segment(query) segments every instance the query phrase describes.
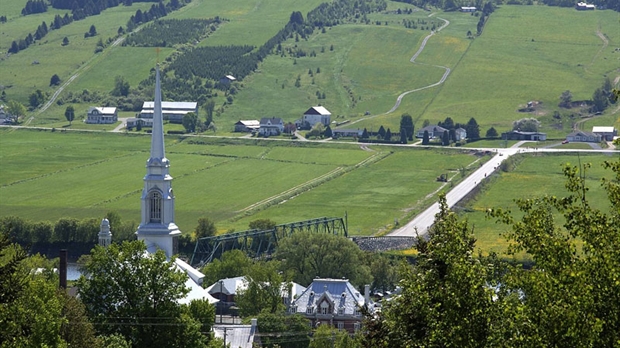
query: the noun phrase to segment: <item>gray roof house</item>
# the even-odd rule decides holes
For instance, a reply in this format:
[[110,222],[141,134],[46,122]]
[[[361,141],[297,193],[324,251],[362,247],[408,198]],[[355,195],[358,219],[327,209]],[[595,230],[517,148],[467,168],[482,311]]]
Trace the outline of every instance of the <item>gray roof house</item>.
[[577,130],[567,135],[566,140],[569,142],[600,142],[602,138],[600,134],[597,134],[579,130]]
[[428,130],[429,138],[430,139],[436,138],[444,136],[443,135],[444,131],[448,130],[444,128],[437,125],[430,125],[428,126],[423,128],[417,131],[416,136],[418,138],[424,138],[424,132]]
[[353,333],[359,330],[363,319],[360,309],[365,306],[372,311],[374,310],[374,304],[370,299],[369,295],[370,293],[368,284],[365,288],[365,294],[363,295],[346,279],[316,278],[301,295],[292,301],[289,310],[290,314],[296,313],[304,315],[310,321],[314,328],[324,323],[349,332]]

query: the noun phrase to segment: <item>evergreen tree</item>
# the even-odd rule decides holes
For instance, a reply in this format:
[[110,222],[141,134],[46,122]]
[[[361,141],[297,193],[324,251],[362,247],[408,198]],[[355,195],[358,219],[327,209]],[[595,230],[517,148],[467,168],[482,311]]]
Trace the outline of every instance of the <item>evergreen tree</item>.
[[428,145],[430,141],[429,140],[429,133],[426,129],[423,134],[423,138],[422,143],[424,145]]
[[476,140],[480,139],[480,130],[479,126],[476,121],[472,116],[465,127],[466,132],[469,139]]
[[386,132],[382,124],[379,129],[377,134],[379,138],[384,139],[385,137]]

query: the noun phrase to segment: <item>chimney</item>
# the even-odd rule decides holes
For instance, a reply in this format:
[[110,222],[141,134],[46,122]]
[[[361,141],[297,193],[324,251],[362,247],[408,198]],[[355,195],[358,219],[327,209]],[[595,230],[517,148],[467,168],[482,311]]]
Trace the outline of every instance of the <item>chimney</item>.
[[59,268],[60,284],[59,284],[61,288],[66,289],[67,287],[67,249],[61,249],[60,252],[60,263]]
[[367,307],[370,302],[370,285],[368,284],[366,284],[364,290],[365,305],[366,305]]

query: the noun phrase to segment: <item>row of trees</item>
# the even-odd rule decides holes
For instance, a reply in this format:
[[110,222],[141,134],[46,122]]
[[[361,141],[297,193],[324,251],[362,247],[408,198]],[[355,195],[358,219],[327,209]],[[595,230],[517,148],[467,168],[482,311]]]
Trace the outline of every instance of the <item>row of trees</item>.
[[[594,91],[591,101],[580,101],[579,104],[584,103],[590,106],[590,111],[594,113],[603,112],[609,105],[613,104],[617,101],[617,97],[613,91],[613,85],[610,78],[606,76],[601,86]],[[573,96],[570,90],[565,90],[559,97],[560,101],[558,106],[565,108],[571,108],[573,105]]]
[[507,226],[506,237],[510,243],[508,257],[526,254],[534,260],[530,268],[516,262],[508,262],[493,254],[486,256],[476,253],[472,227],[447,208],[445,197],[440,198],[440,210],[427,238],[420,238],[416,246],[418,254],[416,264],[405,267],[401,274],[402,294],[384,305],[378,316],[368,317],[364,347],[418,347],[441,346],[482,347],[615,347],[620,341],[620,251],[620,161],[606,162],[605,167],[611,170],[611,177],[603,179],[601,183],[609,198],[609,205],[601,211],[590,204],[585,183],[588,165],[581,168],[565,165],[568,195],[564,197],[548,196],[517,201],[520,212],[515,214],[496,208],[489,210],[488,216]]
[[[54,223],[47,221],[34,222],[15,216],[5,216],[0,219],[0,231],[5,233],[14,241],[25,246],[41,243],[45,244],[54,243],[70,243],[74,242],[81,243],[97,243],[101,220],[92,218],[80,220],[73,218],[61,218]],[[133,222],[122,223],[119,213],[111,212],[107,212],[106,217],[110,222],[112,230],[114,234],[114,239],[119,241],[130,240],[135,238],[134,234],[137,228],[136,224]]]
[[123,46],[160,47],[172,47],[175,45],[198,41],[210,31],[215,31],[215,26],[221,22],[217,16],[215,19],[184,19],[158,20],[149,25],[138,32],[132,34],[123,42]]

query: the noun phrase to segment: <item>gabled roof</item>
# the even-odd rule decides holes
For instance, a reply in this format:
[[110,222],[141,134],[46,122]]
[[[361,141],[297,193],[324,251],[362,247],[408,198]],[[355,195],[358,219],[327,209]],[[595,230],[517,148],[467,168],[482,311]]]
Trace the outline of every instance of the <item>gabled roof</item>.
[[439,132],[443,133],[443,132],[448,130],[444,128],[437,125],[430,125],[428,126],[423,128],[418,131],[420,134],[420,132],[423,133],[424,131],[428,131],[430,133],[435,133]]
[[595,126],[592,128],[592,132],[595,133],[614,133],[615,129],[613,126]]
[[572,137],[576,136],[580,136],[595,137],[600,136],[593,133],[579,130],[577,130],[567,135],[567,137],[572,136]]
[[273,124],[271,125],[279,124],[283,124],[283,120],[280,118],[261,118],[260,123],[262,125],[266,125],[269,123]]
[[88,112],[89,114],[94,110],[100,111],[98,112],[105,115],[107,114],[112,115],[116,113],[116,107],[89,107]]
[[229,278],[222,279],[214,283],[206,288],[206,289],[210,294],[223,293],[227,295],[236,295],[238,291],[247,289],[247,284],[243,275],[239,277]]
[[257,120],[241,120],[234,124],[237,125],[243,125],[247,127],[252,126],[259,126],[260,122]]
[[315,106],[313,107],[312,107],[305,112],[304,115],[324,115],[328,116],[332,114],[328,110],[322,106]]
[[347,279],[336,279],[326,278],[324,279],[315,279],[303,293],[299,297],[295,299],[291,305],[296,308],[296,313],[306,313],[308,307],[312,307],[316,308],[320,301],[327,300],[333,304],[333,314],[338,314],[338,309],[341,307],[346,315],[354,315],[357,308],[365,305],[365,297],[357,291]]

